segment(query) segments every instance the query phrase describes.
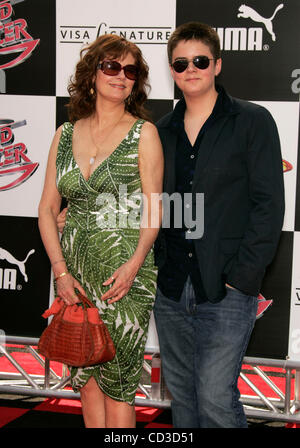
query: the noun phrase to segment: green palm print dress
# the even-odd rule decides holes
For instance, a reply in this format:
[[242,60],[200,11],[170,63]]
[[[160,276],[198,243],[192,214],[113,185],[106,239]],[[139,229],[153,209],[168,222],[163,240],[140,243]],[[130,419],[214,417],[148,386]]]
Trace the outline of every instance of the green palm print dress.
[[116,356],[112,361],[89,367],[80,368],[70,367],[72,387],[76,393],[93,375],[103,393],[115,400],[126,402],[133,405],[141,374],[149,321],[155,297],[157,270],[154,264],[153,248],[148,254],[143,265],[140,269],[130,290],[121,300],[111,304],[101,300],[101,296],[109,289],[102,285],[114,272],[134,254],[139,238],[139,222],[141,206],[141,183],[138,166],[138,147],[143,120],[137,120],[126,136],[112,154],[99,165],[86,181],[74,158],[72,148],[72,139],[74,124],[64,123],[58,149],[56,162],[57,176],[57,186],[61,196],[68,200],[68,209],[66,221],[61,240],[61,245],[69,272],[78,280],[83,287],[89,299],[95,303],[113,339],[116,349]]

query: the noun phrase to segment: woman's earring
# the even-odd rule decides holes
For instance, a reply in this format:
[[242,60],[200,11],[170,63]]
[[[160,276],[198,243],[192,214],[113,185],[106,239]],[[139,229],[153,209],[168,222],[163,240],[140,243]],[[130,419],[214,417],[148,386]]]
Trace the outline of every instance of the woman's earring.
[[92,86],[90,90],[90,95],[93,96],[95,92]]

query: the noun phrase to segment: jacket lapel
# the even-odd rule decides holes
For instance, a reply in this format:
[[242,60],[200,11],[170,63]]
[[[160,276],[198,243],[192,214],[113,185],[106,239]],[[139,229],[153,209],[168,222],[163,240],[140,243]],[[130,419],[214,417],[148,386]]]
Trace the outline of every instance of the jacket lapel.
[[201,145],[201,149],[199,149],[195,170],[193,182],[193,191],[197,189],[198,184],[201,180],[201,178],[203,171],[207,165],[211,156],[212,156],[214,149],[222,131],[222,130],[229,118],[229,116],[221,116],[205,133]]

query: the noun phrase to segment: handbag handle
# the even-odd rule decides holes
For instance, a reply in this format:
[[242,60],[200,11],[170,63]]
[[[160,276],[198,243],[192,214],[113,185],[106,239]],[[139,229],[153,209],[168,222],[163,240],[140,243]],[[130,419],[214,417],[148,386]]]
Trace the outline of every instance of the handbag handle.
[[91,308],[95,308],[95,305],[88,299],[79,292],[77,295],[81,303],[82,301],[83,305],[87,305]]

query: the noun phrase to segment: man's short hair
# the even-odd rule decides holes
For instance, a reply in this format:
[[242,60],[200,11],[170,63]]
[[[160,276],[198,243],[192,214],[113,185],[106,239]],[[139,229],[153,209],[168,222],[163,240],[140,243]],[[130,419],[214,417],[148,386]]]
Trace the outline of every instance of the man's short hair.
[[170,65],[172,62],[172,55],[174,50],[180,41],[184,41],[195,40],[201,41],[209,47],[214,59],[217,59],[221,57],[221,53],[220,42],[219,37],[216,31],[211,27],[209,25],[198,22],[189,22],[181,25],[177,27],[170,37],[168,41],[167,52],[168,50],[168,58]]

